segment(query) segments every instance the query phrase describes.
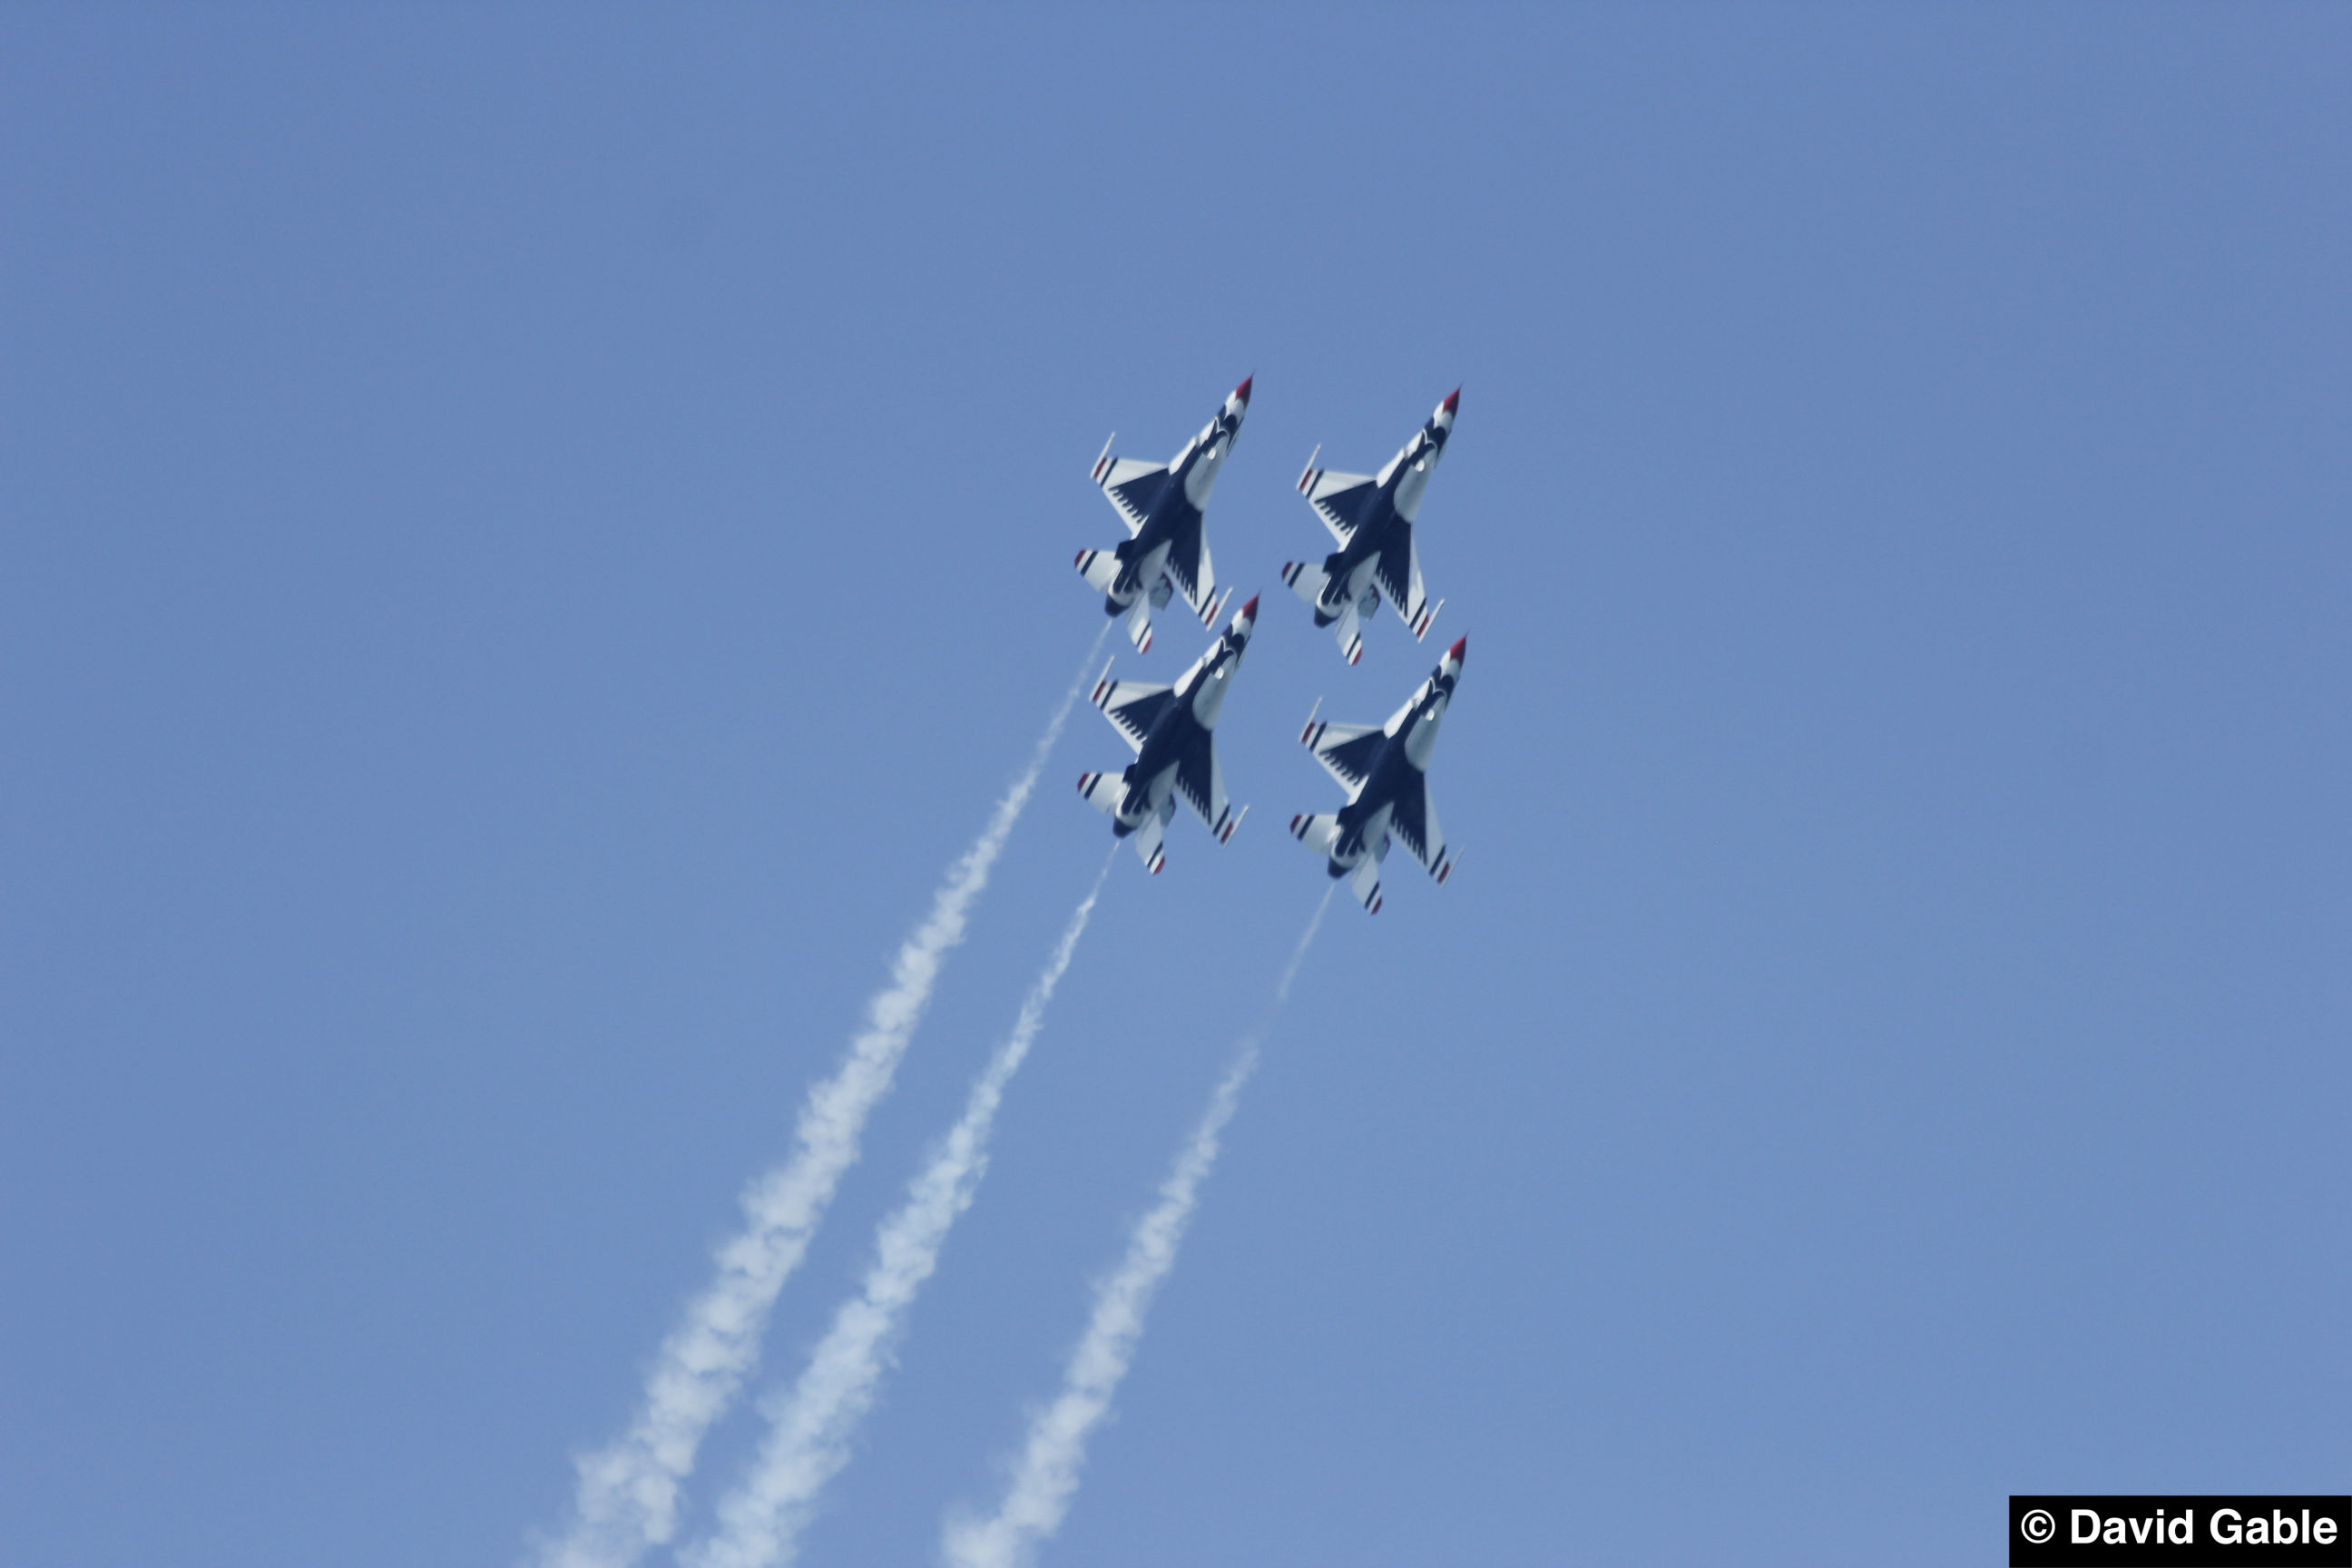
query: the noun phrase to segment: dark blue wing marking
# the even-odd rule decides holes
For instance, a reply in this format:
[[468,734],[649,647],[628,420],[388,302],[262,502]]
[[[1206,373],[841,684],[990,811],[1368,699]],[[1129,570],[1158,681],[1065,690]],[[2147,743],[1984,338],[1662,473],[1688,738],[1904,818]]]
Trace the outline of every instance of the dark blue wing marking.
[[1174,697],[1172,689],[1162,688],[1122,703],[1107,706],[1104,710],[1108,718],[1139,748]]
[[1343,544],[1351,540],[1363,524],[1379,496],[1379,489],[1373,481],[1368,481],[1314,499],[1312,504],[1343,537]]
[[1401,840],[1416,859],[1428,863],[1431,858],[1427,840],[1429,830],[1427,806],[1428,795],[1425,780],[1416,779],[1397,793],[1390,824],[1391,832]]
[[1204,730],[1192,738],[1179,756],[1174,789],[1213,830],[1216,825],[1216,811],[1213,802],[1213,743],[1212,735]]
[[1167,569],[1188,603],[1197,605],[1200,601],[1200,566],[1204,533],[1202,514],[1188,505],[1182,509],[1190,518],[1177,521],[1171,534],[1171,547],[1167,561]]
[[1382,731],[1374,728],[1364,734],[1328,748],[1318,750],[1318,755],[1336,772],[1343,775],[1351,787],[1360,786],[1369,778],[1375,756],[1386,737]]
[[1106,492],[1132,526],[1139,529],[1150,515],[1170,479],[1169,473],[1163,468],[1123,482],[1106,486]]
[[1384,595],[1402,613],[1410,613],[1412,607],[1410,597],[1412,554],[1412,525],[1399,517],[1391,527],[1375,566],[1375,579]]

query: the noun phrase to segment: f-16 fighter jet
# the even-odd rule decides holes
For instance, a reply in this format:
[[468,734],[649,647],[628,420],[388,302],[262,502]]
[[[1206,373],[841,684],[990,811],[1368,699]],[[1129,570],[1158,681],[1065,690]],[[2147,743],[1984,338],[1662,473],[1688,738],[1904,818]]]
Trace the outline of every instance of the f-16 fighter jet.
[[1328,858],[1328,874],[1335,879],[1352,873],[1352,889],[1370,913],[1378,913],[1383,902],[1378,870],[1394,837],[1443,884],[1454,866],[1455,855],[1445,844],[1425,779],[1441,721],[1454,689],[1466,651],[1466,637],[1457,641],[1408,700],[1381,727],[1318,723],[1311,714],[1301,738],[1323,765],[1349,792],[1349,802],[1337,815],[1302,815],[1292,818],[1293,835]]
[[1112,816],[1115,837],[1134,837],[1137,851],[1153,875],[1163,866],[1162,835],[1180,798],[1199,815],[1220,843],[1228,842],[1248,807],[1236,814],[1229,805],[1213,736],[1223,705],[1251,637],[1258,601],[1253,596],[1234,616],[1229,628],[1172,687],[1120,681],[1099,679],[1091,699],[1137,752],[1137,760],[1121,773],[1085,773],[1079,780],[1079,792],[1091,804]]
[[1313,607],[1317,626],[1336,626],[1337,639],[1347,663],[1356,665],[1362,652],[1361,619],[1373,614],[1383,592],[1418,640],[1423,637],[1443,605],[1427,603],[1413,539],[1413,525],[1430,474],[1439,460],[1455,418],[1459,388],[1439,405],[1424,426],[1375,477],[1316,468],[1313,456],[1297,485],[1341,546],[1320,563],[1287,563],[1282,570],[1283,581]]
[[1246,411],[1254,376],[1236,387],[1213,419],[1165,466],[1111,456],[1108,440],[1091,473],[1126,524],[1132,537],[1111,551],[1079,551],[1075,560],[1079,574],[1104,595],[1107,616],[1128,616],[1128,634],[1139,652],[1148,651],[1153,638],[1149,612],[1164,606],[1176,591],[1213,631],[1224,602],[1215,595],[1213,564],[1203,531],[1203,510]]

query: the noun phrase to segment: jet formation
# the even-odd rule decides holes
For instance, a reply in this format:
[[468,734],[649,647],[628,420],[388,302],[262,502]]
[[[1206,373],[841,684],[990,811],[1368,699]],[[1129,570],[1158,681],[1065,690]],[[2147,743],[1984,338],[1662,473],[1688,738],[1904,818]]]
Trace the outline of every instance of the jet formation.
[[[1129,838],[1149,871],[1157,875],[1165,864],[1165,831],[1180,800],[1199,816],[1219,844],[1229,842],[1248,810],[1231,806],[1215,745],[1215,729],[1256,626],[1259,598],[1251,596],[1209,648],[1171,685],[1111,679],[1108,663],[1090,697],[1136,757],[1123,771],[1082,773],[1079,794],[1110,818],[1114,837]],[[1346,880],[1369,913],[1383,907],[1379,868],[1398,842],[1443,885],[1458,859],[1439,826],[1427,779],[1439,727],[1453,698],[1467,650],[1464,637],[1381,726],[1318,722],[1319,700],[1300,739],[1349,795],[1339,812],[1294,816],[1291,834],[1324,857],[1328,878]],[[1204,529],[1205,508],[1248,408],[1254,377],[1232,391],[1208,424],[1165,465],[1113,456],[1108,440],[1091,472],[1130,534],[1111,551],[1080,550],[1075,564],[1141,655],[1153,646],[1151,614],[1179,595],[1213,631],[1231,592],[1218,593]],[[1443,606],[1426,596],[1413,531],[1428,480],[1451,436],[1458,409],[1458,387],[1375,476],[1318,468],[1312,455],[1297,486],[1340,546],[1320,563],[1286,563],[1281,578],[1311,608],[1316,626],[1332,628],[1348,666],[1361,659],[1364,624],[1384,595],[1419,641]]]

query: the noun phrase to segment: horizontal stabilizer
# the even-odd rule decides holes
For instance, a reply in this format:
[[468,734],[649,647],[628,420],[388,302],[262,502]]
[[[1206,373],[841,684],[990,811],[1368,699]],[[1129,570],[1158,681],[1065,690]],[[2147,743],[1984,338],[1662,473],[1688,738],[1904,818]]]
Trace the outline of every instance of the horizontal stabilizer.
[[1079,792],[1088,804],[1107,814],[1115,815],[1122,799],[1126,786],[1124,777],[1118,773],[1088,773],[1081,775],[1078,784]]
[[1318,853],[1328,856],[1339,837],[1337,816],[1326,814],[1303,815],[1294,816],[1290,826],[1293,836]]
[[1328,574],[1318,563],[1291,562],[1284,564],[1281,570],[1282,580],[1300,598],[1311,606],[1318,605],[1323,590],[1329,580]]
[[1106,551],[1082,550],[1076,553],[1076,563],[1077,571],[1087,583],[1098,591],[1108,595],[1119,571],[1120,563],[1114,552]]
[[1425,605],[1419,613],[1409,617],[1408,624],[1417,640],[1423,638],[1445,601],[1440,600],[1433,604]]
[[1442,886],[1446,882],[1458,861],[1459,850],[1449,847],[1440,859],[1434,872],[1435,880]]
[[1368,857],[1357,866],[1351,879],[1351,889],[1369,914],[1379,914],[1384,901],[1379,877],[1379,866],[1377,861]]
[[1209,597],[1204,603],[1201,610],[1201,618],[1205,628],[1213,632],[1233,590],[1229,588],[1222,593]]
[[1147,653],[1151,646],[1153,634],[1150,618],[1150,604],[1147,595],[1139,595],[1127,618],[1127,629],[1129,638],[1139,654]]
[[1237,812],[1228,811],[1221,819],[1218,825],[1213,830],[1215,837],[1221,845],[1228,843],[1250,807],[1244,805]]
[[1133,841],[1138,854],[1151,875],[1159,875],[1164,865],[1163,820],[1155,815],[1148,817],[1133,835]]

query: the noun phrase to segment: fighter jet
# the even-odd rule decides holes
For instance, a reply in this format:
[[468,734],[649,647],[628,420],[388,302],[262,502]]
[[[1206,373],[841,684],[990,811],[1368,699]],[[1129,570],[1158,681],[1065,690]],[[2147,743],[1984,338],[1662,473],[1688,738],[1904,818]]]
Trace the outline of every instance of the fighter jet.
[[1137,761],[1119,773],[1087,773],[1079,779],[1079,792],[1091,804],[1112,816],[1115,837],[1134,837],[1137,852],[1155,876],[1163,866],[1162,835],[1180,798],[1199,815],[1220,843],[1228,842],[1248,807],[1234,813],[1228,802],[1213,735],[1220,712],[1251,637],[1258,603],[1255,596],[1234,616],[1228,630],[1171,687],[1108,679],[1108,666],[1091,699],[1137,752]]
[[1445,398],[1422,429],[1375,477],[1315,468],[1318,446],[1297,484],[1341,547],[1320,563],[1286,563],[1282,580],[1312,606],[1317,626],[1335,626],[1339,647],[1348,663],[1354,666],[1362,656],[1361,619],[1373,614],[1383,592],[1418,640],[1423,637],[1443,605],[1427,603],[1413,539],[1413,525],[1430,474],[1441,457],[1455,418],[1459,388]]
[[1164,607],[1174,592],[1180,592],[1207,628],[1213,630],[1224,600],[1215,595],[1213,564],[1203,532],[1203,511],[1247,409],[1253,376],[1234,389],[1211,421],[1165,466],[1110,455],[1114,434],[1098,456],[1091,475],[1126,523],[1132,537],[1111,551],[1078,551],[1075,561],[1080,575],[1104,595],[1107,616],[1127,615],[1129,637],[1139,653],[1151,647],[1150,610]]
[[1457,855],[1445,844],[1425,779],[1439,726],[1453,694],[1466,651],[1466,637],[1452,646],[1434,670],[1381,727],[1318,723],[1311,713],[1301,737],[1320,763],[1349,792],[1349,802],[1337,815],[1301,815],[1292,818],[1292,835],[1328,857],[1328,874],[1334,879],[1352,873],[1352,889],[1369,912],[1378,914],[1383,903],[1378,871],[1394,837],[1443,884],[1453,870]]

